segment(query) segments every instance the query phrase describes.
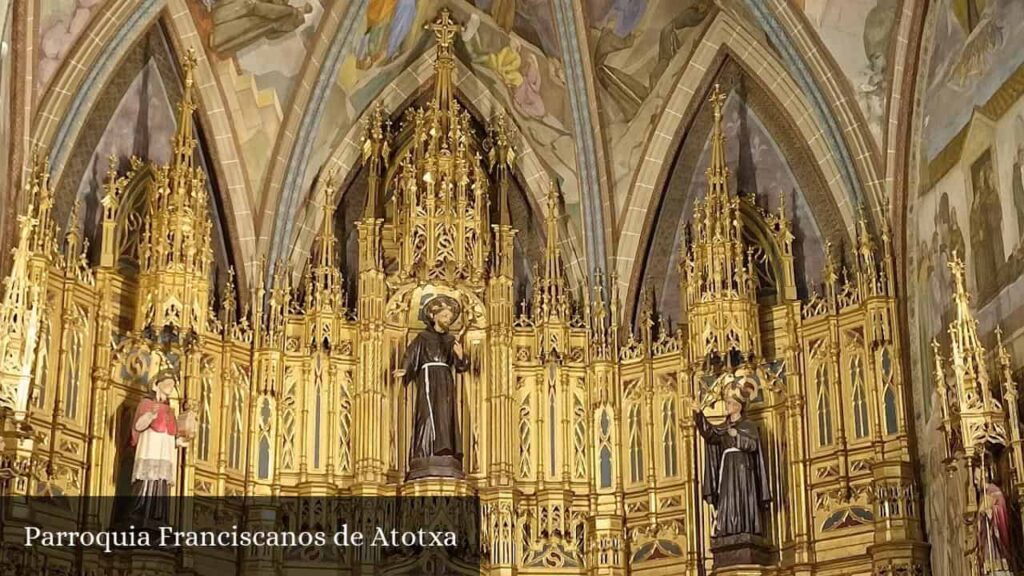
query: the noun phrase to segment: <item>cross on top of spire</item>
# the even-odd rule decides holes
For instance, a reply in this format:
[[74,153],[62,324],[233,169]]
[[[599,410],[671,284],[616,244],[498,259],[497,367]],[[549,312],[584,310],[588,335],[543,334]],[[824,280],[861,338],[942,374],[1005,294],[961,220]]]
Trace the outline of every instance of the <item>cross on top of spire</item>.
[[425,25],[434,32],[436,38],[439,56],[444,55],[450,55],[455,33],[462,27],[452,21],[450,16],[450,12],[447,8],[443,8],[440,12],[438,18],[434,23]]
[[954,291],[954,296],[962,297],[965,301],[968,297],[965,286],[964,277],[965,267],[956,250],[954,250],[947,264],[953,277]]

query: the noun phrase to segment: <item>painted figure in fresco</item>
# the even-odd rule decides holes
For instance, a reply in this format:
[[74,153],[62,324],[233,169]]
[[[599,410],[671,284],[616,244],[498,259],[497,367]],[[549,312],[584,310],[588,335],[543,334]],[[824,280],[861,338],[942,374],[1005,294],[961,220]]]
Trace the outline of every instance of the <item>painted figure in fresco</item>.
[[[952,259],[954,252],[963,258],[966,252],[964,236],[959,224],[957,214],[951,207],[948,194],[944,192],[940,198],[935,218],[935,230],[933,239],[934,247],[943,258],[939,261],[948,261]],[[948,281],[945,285],[949,285]]]
[[546,110],[541,91],[541,79],[540,64],[536,55],[530,52],[527,57],[522,69],[522,83],[515,89],[513,99],[519,110],[529,117],[539,118],[546,115]]
[[1014,155],[1011,176],[1011,191],[1017,219],[1018,235],[1018,245],[1024,241],[1024,117],[1018,115],[1014,122],[1014,130],[1016,145],[1016,151]]
[[887,65],[892,28],[896,20],[900,4],[899,0],[877,0],[875,5],[867,14],[863,36],[864,52],[868,63],[865,73],[865,78],[859,89],[861,101],[872,129],[876,136],[880,136],[886,100],[887,84]]
[[642,20],[648,5],[646,1],[614,0],[610,2],[592,2],[590,9],[592,20],[601,30],[594,45],[593,60],[599,83],[618,106],[628,121],[635,117],[641,105],[653,90],[657,82],[681,46],[681,33],[701,24],[714,6],[710,0],[689,0],[677,2],[681,9],[660,31],[657,58],[646,82],[640,78],[608,63],[608,58],[619,52],[634,48],[638,37],[637,27]]
[[557,29],[551,6],[550,0],[475,0],[474,5],[481,10],[487,12],[499,30],[510,36],[514,33],[526,42],[538,47],[549,58],[561,58],[561,52]]
[[169,497],[177,479],[178,449],[187,446],[196,430],[194,415],[186,409],[177,419],[169,400],[177,385],[178,372],[160,352],[154,352],[154,361],[158,369],[152,379],[152,397],[143,399],[136,410],[133,421],[131,441],[136,450],[132,475],[132,508],[129,514],[131,524],[143,529],[154,529],[169,524]]
[[718,425],[710,423],[701,411],[695,409],[694,414],[698,432],[704,439],[707,451],[707,464],[704,471],[702,493],[703,498],[716,509],[716,518],[713,536],[717,538],[742,534],[765,536],[764,508],[771,498],[757,424],[745,417],[743,413],[747,399],[741,388],[734,386],[726,390],[725,397],[726,421]]
[[313,13],[313,7],[308,3],[298,6],[292,6],[288,0],[221,0],[214,5],[212,12],[213,29],[209,39],[211,48],[221,53],[230,54],[247,47],[264,38],[273,40],[292,32],[302,26],[307,15]]
[[428,477],[462,477],[462,440],[458,420],[455,374],[467,371],[469,364],[460,342],[449,330],[461,314],[462,308],[458,301],[446,295],[425,294],[421,301],[420,318],[427,326],[418,334],[406,351],[403,362],[405,384],[415,383],[415,394],[413,428],[411,441],[408,479]]
[[357,68],[364,70],[368,69],[381,62],[386,62],[397,56],[415,20],[417,9],[415,0],[370,0],[366,13],[366,30],[357,49]]
[[998,13],[1001,2],[997,0],[951,0],[950,5],[952,19],[961,29],[965,39],[948,72],[948,84],[955,88],[963,88],[985,75],[991,66],[994,54],[1005,43],[1006,35],[1001,19]]
[[971,167],[973,195],[970,217],[971,259],[973,261],[976,286],[982,301],[987,300],[999,287],[1000,270],[1006,262],[1002,239],[1002,210],[993,175],[991,151],[986,151]]

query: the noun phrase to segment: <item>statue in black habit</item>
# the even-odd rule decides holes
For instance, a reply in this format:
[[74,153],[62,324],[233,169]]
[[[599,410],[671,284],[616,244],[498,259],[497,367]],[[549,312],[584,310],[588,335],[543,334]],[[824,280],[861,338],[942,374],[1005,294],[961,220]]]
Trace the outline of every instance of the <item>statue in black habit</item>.
[[726,393],[725,406],[727,415],[724,424],[713,424],[698,410],[694,414],[698,431],[705,441],[707,456],[703,478],[702,497],[717,510],[712,540],[712,549],[717,567],[738,563],[747,564],[759,564],[764,562],[765,530],[764,509],[771,497],[757,424],[746,418],[743,413],[746,398],[740,388],[733,388]]
[[457,417],[457,409],[455,373],[467,371],[469,365],[461,345],[449,329],[461,314],[461,304],[447,295],[425,295],[422,301],[419,317],[426,325],[406,350],[403,363],[405,385],[415,382],[414,420],[407,480],[428,477],[463,477],[462,460],[462,440]]

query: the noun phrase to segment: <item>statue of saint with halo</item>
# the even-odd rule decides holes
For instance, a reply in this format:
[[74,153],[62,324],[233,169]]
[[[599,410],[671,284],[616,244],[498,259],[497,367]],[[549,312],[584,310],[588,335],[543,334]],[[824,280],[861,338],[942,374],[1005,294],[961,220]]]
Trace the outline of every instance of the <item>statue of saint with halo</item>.
[[463,460],[461,431],[459,427],[455,374],[466,371],[470,365],[459,340],[450,330],[462,313],[462,305],[452,297],[444,294],[424,294],[421,300],[419,318],[426,326],[416,337],[406,350],[403,362],[405,384],[415,383],[414,417],[407,480],[429,477],[463,478]]
[[722,424],[712,424],[700,409],[694,411],[697,429],[705,443],[707,454],[702,486],[702,497],[717,510],[713,538],[720,538],[744,534],[765,537],[764,508],[771,499],[770,489],[757,424],[745,416],[744,411],[753,390],[732,383],[723,389],[726,417]]

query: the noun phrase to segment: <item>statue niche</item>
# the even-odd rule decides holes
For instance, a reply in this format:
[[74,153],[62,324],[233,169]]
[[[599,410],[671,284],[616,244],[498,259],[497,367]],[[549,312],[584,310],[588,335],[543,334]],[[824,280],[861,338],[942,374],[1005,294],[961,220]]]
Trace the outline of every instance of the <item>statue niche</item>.
[[462,305],[449,295],[428,293],[422,296],[419,317],[426,326],[415,338],[405,352],[403,366],[405,384],[415,383],[414,412],[409,464],[408,480],[429,476],[463,477],[462,433],[458,419],[455,373],[465,372],[470,366],[460,341],[462,334],[455,336],[450,330],[461,314]]
[[[393,145],[391,121],[380,104],[371,110],[363,143],[363,161],[367,177],[367,191],[362,217],[356,226],[359,234],[359,319],[368,319],[381,314],[385,326],[384,345],[389,348],[392,412],[397,424],[390,433],[390,471],[402,471],[401,454],[408,454],[405,479],[465,477],[464,463],[477,462],[473,450],[478,444],[477,416],[471,408],[484,392],[480,381],[489,363],[490,320],[498,316],[512,319],[513,235],[508,199],[514,155],[511,144],[512,124],[500,113],[485,133],[479,134],[468,112],[455,97],[452,44],[457,27],[445,9],[432,27],[437,39],[434,94],[428,103],[408,109],[401,118],[397,145]],[[364,373],[364,386],[379,386],[376,375]]]

